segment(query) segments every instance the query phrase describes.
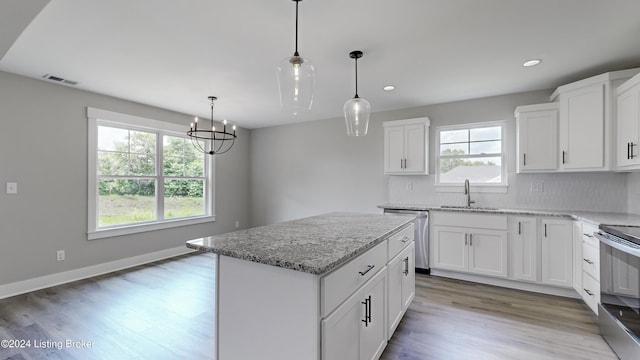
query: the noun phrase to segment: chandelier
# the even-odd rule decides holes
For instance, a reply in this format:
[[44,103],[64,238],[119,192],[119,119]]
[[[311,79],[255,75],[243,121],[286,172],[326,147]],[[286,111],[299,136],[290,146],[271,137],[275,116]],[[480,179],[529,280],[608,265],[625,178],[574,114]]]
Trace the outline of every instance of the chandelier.
[[203,153],[213,155],[225,153],[231,149],[237,137],[236,134],[236,126],[232,125],[232,132],[227,132],[227,120],[223,121],[222,130],[216,130],[214,122],[214,103],[218,98],[214,96],[209,96],[208,98],[211,102],[211,114],[210,123],[206,125],[202,124],[199,125],[198,118],[196,116],[194,122],[190,124],[190,130],[186,133],[191,139],[194,146],[196,148]]

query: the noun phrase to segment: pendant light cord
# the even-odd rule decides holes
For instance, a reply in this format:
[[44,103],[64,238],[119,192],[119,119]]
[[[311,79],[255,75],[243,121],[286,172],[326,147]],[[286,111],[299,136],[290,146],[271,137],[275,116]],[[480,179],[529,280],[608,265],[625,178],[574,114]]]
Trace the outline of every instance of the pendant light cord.
[[355,98],[358,98],[358,70],[357,63],[358,59],[356,56],[355,61],[355,90],[356,90],[355,94]]
[[298,9],[299,1],[302,1],[300,0],[294,0],[296,3],[296,12],[295,31],[295,51],[294,56],[299,56],[298,49]]

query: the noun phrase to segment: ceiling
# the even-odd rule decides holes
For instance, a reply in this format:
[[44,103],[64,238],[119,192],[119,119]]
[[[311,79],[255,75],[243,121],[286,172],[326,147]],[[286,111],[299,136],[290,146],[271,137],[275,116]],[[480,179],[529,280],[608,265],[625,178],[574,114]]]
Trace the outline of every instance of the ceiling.
[[[564,83],[608,71],[640,66],[640,0],[305,0],[300,3],[300,53],[317,66],[318,78],[313,107],[310,113],[295,116],[281,113],[275,68],[279,61],[292,55],[294,46],[295,3],[290,0],[81,0],[2,0],[0,4],[0,70],[39,79],[46,73],[78,82],[74,87],[202,117],[209,117],[209,95],[217,95],[216,119],[226,119],[248,129],[305,121],[342,117],[342,104],[354,95],[354,65],[348,55],[351,50],[362,50],[365,56],[358,61],[360,96],[370,101],[374,112],[511,93],[553,88]],[[543,59],[539,66],[524,68],[521,63],[532,58]],[[397,90],[386,92],[381,87],[394,84]]]

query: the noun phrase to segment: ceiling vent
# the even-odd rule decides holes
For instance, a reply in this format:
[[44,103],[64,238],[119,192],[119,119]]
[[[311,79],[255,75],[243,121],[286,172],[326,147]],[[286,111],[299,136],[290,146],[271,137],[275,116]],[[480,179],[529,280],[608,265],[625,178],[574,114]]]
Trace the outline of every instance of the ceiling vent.
[[68,85],[77,85],[78,83],[79,82],[69,80],[53,75],[49,74],[45,74],[43,77],[44,79],[56,82],[62,83]]

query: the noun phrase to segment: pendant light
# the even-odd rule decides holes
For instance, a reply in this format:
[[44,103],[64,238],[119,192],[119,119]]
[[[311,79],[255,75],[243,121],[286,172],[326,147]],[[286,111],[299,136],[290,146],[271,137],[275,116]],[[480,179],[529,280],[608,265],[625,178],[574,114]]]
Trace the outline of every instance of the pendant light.
[[290,113],[295,115],[310,111],[312,105],[316,78],[316,69],[312,62],[308,59],[301,57],[298,51],[298,7],[300,0],[293,0],[296,4],[295,41],[295,51],[293,55],[282,60],[277,67],[278,82],[281,106],[283,112]]
[[186,135],[190,137],[195,148],[206,154],[212,155],[223,154],[230,150],[234,144],[237,137],[236,134],[236,127],[234,124],[231,128],[232,132],[227,130],[227,120],[223,121],[222,130],[216,130],[214,122],[214,103],[218,98],[214,96],[209,96],[208,98],[211,102],[211,117],[208,125],[199,124],[197,116],[192,124],[191,123],[189,132],[188,130]]
[[358,79],[357,60],[363,56],[362,51],[355,50],[348,55],[355,60],[355,96],[346,102],[343,108],[346,122],[347,131],[347,135],[352,136],[363,136],[367,134],[370,111],[370,103],[366,100],[358,96]]

